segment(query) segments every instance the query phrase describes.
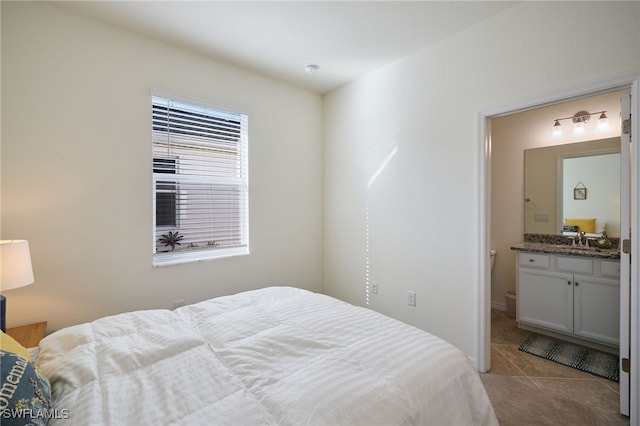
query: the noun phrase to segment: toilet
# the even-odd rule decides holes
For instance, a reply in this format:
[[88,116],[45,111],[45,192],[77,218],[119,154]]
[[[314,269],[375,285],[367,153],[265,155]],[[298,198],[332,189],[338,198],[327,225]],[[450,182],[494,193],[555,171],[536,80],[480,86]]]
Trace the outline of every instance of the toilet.
[[[506,291],[506,307],[507,315],[512,318],[516,319],[516,293],[513,291]],[[493,273],[495,267],[495,263],[497,251],[493,249],[490,250],[491,268],[491,273]]]

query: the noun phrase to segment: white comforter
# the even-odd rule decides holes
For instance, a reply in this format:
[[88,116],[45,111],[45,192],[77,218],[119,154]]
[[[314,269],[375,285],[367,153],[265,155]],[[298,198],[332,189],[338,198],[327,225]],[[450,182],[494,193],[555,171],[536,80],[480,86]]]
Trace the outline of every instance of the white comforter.
[[444,341],[425,332],[365,308],[360,308],[326,296],[288,287],[272,287],[209,300],[177,309],[142,311],[113,316],[58,331],[41,341],[39,365],[52,383],[54,409],[67,410],[70,418],[56,420],[61,424],[94,425],[158,425],[165,424],[200,425],[497,425],[494,413],[477,373],[463,353]]

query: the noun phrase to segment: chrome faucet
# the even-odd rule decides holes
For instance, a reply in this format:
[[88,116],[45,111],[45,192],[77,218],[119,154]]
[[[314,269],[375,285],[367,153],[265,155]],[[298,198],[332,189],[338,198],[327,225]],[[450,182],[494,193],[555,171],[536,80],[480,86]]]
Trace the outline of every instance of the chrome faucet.
[[[586,235],[585,237],[585,232],[578,232],[580,233],[576,233],[576,241],[578,246],[582,247],[582,246],[587,244]],[[584,239],[584,244],[583,242]]]

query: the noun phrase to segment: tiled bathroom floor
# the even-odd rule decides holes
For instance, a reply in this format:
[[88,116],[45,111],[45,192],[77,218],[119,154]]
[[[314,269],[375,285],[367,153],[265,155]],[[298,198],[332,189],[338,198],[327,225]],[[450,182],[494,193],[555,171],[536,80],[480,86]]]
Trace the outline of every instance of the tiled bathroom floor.
[[619,413],[619,383],[602,378],[553,362],[519,351],[518,347],[532,333],[518,328],[515,319],[509,318],[505,312],[497,310],[491,310],[491,368],[490,373],[516,377],[529,381],[540,388],[547,389],[551,392],[560,392],[566,397],[606,412],[614,414]]

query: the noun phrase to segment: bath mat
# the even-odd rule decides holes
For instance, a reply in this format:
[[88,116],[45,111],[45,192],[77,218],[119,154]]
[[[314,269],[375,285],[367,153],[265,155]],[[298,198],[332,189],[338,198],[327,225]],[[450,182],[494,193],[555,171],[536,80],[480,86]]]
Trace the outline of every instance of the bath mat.
[[576,345],[559,341],[544,336],[534,335],[530,335],[519,348],[519,350],[549,360],[614,381],[619,381],[619,360],[617,356],[593,350]]

